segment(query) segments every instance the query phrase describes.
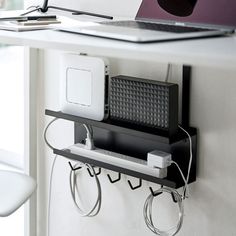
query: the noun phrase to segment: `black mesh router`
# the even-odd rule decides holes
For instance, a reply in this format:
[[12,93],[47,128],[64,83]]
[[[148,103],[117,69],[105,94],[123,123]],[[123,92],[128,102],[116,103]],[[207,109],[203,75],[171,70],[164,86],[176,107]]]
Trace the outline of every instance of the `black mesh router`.
[[166,131],[170,135],[176,133],[178,126],[178,85],[176,84],[132,77],[122,76],[111,77],[109,87],[110,111],[110,119],[117,120],[143,126],[146,126],[159,129]]

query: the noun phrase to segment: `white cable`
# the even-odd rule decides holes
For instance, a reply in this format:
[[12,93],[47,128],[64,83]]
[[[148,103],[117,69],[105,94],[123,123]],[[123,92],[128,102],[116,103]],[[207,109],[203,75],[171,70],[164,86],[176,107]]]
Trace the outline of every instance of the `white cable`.
[[58,118],[54,118],[54,119],[50,121],[44,130],[44,135],[43,133],[44,140],[48,147],[53,151],[55,148],[48,142],[47,137],[47,133],[48,129],[51,125],[53,123],[57,120],[58,120]]
[[[50,232],[50,214],[51,204],[52,186],[52,182],[54,169],[57,158],[57,155],[55,155],[55,156],[52,163],[49,180],[49,185],[48,202],[47,221],[48,221],[47,232],[47,236],[49,236]],[[87,164],[85,164],[87,169],[88,167],[95,177],[98,189],[98,198],[91,212],[86,212],[89,213],[88,216],[93,216],[97,215],[101,207],[101,198],[102,200],[101,193],[101,186],[97,176],[95,173],[94,169],[89,165]],[[86,146],[88,149],[92,149],[94,148],[93,141],[93,131],[91,126],[83,124],[87,132],[86,145]],[[53,123],[60,118],[54,118],[54,119],[50,121],[44,130],[43,136],[44,138],[44,140],[47,146],[53,151],[55,148],[48,142],[47,135],[48,130],[52,123]],[[78,193],[78,187],[75,180],[76,187]],[[76,176],[75,179],[76,181]]]
[[[47,236],[51,235],[50,234],[50,216],[51,202],[52,186],[52,182],[54,169],[57,158],[57,155],[55,155],[53,160],[50,172],[49,183],[48,203],[47,216]],[[43,133],[44,140],[47,146],[52,150],[54,150],[54,147],[48,142],[47,137],[47,133],[48,129],[51,125],[53,123],[57,120],[58,120],[58,118],[54,118],[54,119],[50,121],[44,130],[44,135]]]
[[[158,190],[154,192],[154,195],[151,193],[146,200],[144,205],[143,212],[145,222],[148,228],[154,233],[158,235],[173,236],[177,234],[182,226],[183,222],[184,212],[184,199],[186,195],[186,191],[187,192],[187,196],[189,195],[188,190],[188,184],[190,173],[192,162],[192,156],[193,158],[192,149],[192,141],[191,137],[187,131],[183,128],[180,125],[179,128],[187,134],[189,141],[189,145],[190,153],[188,169],[187,175],[186,179],[181,169],[178,164],[174,161],[169,162],[172,164],[172,163],[176,165],[179,171],[184,182],[184,188],[183,195],[180,195],[177,190],[168,188],[167,187],[163,187]],[[179,219],[177,225],[165,231],[163,231],[159,229],[155,226],[153,222],[152,211],[152,206],[154,197],[158,195],[158,193],[164,193],[162,192],[170,193],[168,194],[173,194],[178,204],[179,210]]]
[[180,126],[179,127],[180,129],[186,133],[189,139],[189,146],[190,158],[189,162],[188,171],[187,178],[186,179],[188,183],[191,168],[192,160],[192,140],[190,135],[185,129]]
[[[70,190],[73,201],[80,215],[84,217],[91,217],[96,216],[99,212],[101,208],[102,196],[102,194],[100,182],[95,172],[93,167],[91,165],[87,164],[80,163],[76,163],[73,167],[74,170],[72,170],[71,168],[70,175]],[[91,208],[87,210],[83,210],[78,202],[78,197],[76,197],[76,192],[78,196],[79,194],[79,189],[78,185],[77,176],[80,170],[82,169],[76,170],[74,169],[80,168],[80,167],[84,168],[88,168],[92,173],[96,183],[97,187],[97,197],[95,202]]]
[[186,187],[187,184],[187,181],[181,169],[177,163],[178,162],[172,161],[169,163],[173,164],[171,163],[175,164],[179,171]]
[[168,82],[169,80],[170,73],[172,69],[172,65],[169,63],[168,62],[167,69],[167,74],[166,72],[165,82]]
[[83,125],[85,128],[87,132],[86,142],[85,143],[85,148],[90,149],[88,150],[92,150],[94,149],[93,134],[93,130],[91,126],[89,125],[83,124]]
[[47,220],[48,224],[47,229],[47,236],[51,235],[50,234],[50,213],[51,203],[52,187],[52,182],[54,169],[57,158],[57,155],[55,155],[53,160],[50,173],[49,184],[48,202]]
[[179,210],[179,218],[177,224],[169,229],[164,231],[156,227],[153,222],[153,209],[152,204],[153,206],[153,200],[155,197],[152,193],[149,195],[145,202],[143,210],[144,219],[147,226],[152,232],[158,235],[164,236],[173,236],[177,234],[182,226],[184,213],[184,206],[182,197],[178,192],[177,190],[165,187],[163,187],[158,190],[154,191],[154,195],[158,194],[159,193],[164,193],[173,194],[178,204]]
[[[187,190],[188,191],[188,185],[189,179],[191,168],[193,156],[192,149],[192,140],[190,134],[183,128],[179,125],[179,128],[184,132],[187,134],[189,141],[189,154],[190,152],[189,162],[187,175],[184,189],[184,196],[186,191]],[[190,194],[187,191],[187,196]],[[181,176],[183,174],[182,172]],[[178,166],[177,167],[180,169]]]
[[[90,150],[94,149],[93,135],[93,131],[91,126],[89,125],[83,124],[83,125],[86,130],[87,134],[85,147]],[[54,118],[53,120],[49,122],[44,131],[44,140],[48,147],[53,151],[55,148],[48,142],[47,137],[47,133],[48,129],[51,125],[53,123],[60,118]]]
[[[73,166],[73,168],[70,172],[70,190],[73,201],[77,209],[81,216],[88,217],[96,216],[99,212],[101,208],[102,196],[101,185],[99,180],[95,172],[93,167],[88,164],[78,163]],[[81,208],[78,202],[78,196],[76,199],[76,192],[79,196],[79,189],[77,179],[77,174],[78,174],[80,170],[74,170],[80,167],[85,168],[86,168],[90,170],[94,176],[97,187],[97,196],[96,200],[94,204],[91,208],[86,211]],[[86,140],[85,147],[86,148],[90,150],[94,149],[93,136],[93,130],[91,126],[89,125],[83,124],[87,132],[87,136]]]

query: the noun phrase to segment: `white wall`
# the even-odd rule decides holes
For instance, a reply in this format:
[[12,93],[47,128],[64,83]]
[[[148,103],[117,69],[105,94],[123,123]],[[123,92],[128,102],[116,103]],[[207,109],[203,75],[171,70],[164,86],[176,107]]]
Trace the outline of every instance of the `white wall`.
[[[226,71],[213,68],[193,67],[191,106],[191,125],[199,129],[198,172],[197,181],[190,186],[191,198],[185,201],[185,215],[183,227],[178,235],[185,236],[193,235],[198,236],[235,235],[236,208],[234,183],[236,176],[234,169],[236,165],[235,152],[236,129],[235,125],[236,115],[235,105],[236,101],[236,88],[235,71]],[[50,225],[50,236],[78,235],[83,236],[94,235],[103,236],[154,235],[146,228],[142,215],[142,206],[149,193],[148,186],[154,186],[144,181],[143,187],[135,191],[131,191],[127,183],[128,176],[123,176],[121,182],[111,185],[105,174],[113,172],[104,170],[100,177],[103,193],[103,201],[101,213],[96,218],[81,218],[75,208],[70,197],[68,181],[69,167],[66,159],[59,157],[57,161],[53,177],[52,199]],[[42,129],[49,118],[44,116],[45,107],[59,111],[58,86],[59,73],[57,69],[59,65],[58,58],[62,52],[48,51],[41,54],[45,61],[40,65],[43,70],[40,82],[41,106],[39,112],[39,173],[40,177],[38,190],[39,198],[39,236],[45,236],[47,194],[49,169],[53,154],[44,146],[42,138]],[[161,80],[165,77],[166,64],[153,64],[146,62],[132,62],[125,59],[117,61],[116,59],[110,58],[112,75],[123,73],[131,75]],[[58,147],[65,147],[73,143],[73,126],[67,122],[61,121],[49,131],[49,139]],[[155,207],[155,212],[160,218],[160,225],[167,227],[176,220],[176,210],[177,206],[172,203],[169,197],[163,196]],[[87,188],[85,196],[90,199],[92,190],[91,178],[84,172],[81,177],[82,189]],[[181,77],[180,67],[175,65],[171,81],[178,82]],[[138,180],[133,179],[134,183]]]

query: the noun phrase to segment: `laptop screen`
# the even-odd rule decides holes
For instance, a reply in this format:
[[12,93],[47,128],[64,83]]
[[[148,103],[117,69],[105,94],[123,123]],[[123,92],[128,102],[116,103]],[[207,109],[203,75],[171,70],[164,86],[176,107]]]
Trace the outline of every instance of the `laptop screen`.
[[236,26],[236,0],[143,0],[137,14],[136,19],[160,20],[180,22],[187,22],[194,23],[215,25]]

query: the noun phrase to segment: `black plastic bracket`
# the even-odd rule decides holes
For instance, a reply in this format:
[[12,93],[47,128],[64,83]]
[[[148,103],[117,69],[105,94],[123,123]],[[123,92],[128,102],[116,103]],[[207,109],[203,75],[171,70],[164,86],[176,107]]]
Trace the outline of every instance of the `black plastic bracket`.
[[191,76],[191,66],[183,65],[182,85],[182,126],[183,128],[187,128],[189,127],[190,119],[190,94]]

